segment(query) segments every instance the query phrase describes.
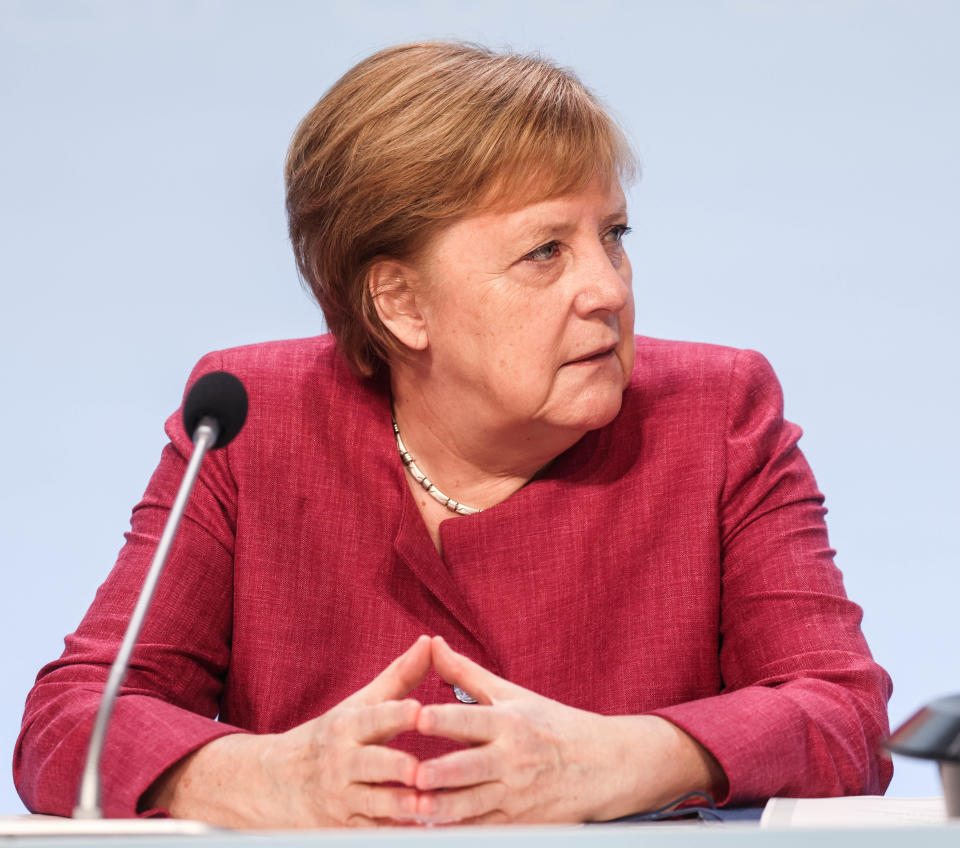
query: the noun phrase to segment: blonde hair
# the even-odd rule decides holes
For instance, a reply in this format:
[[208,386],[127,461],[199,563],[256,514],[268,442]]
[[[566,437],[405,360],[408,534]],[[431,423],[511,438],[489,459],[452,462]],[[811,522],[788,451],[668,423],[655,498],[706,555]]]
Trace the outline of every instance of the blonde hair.
[[289,230],[300,273],[319,303],[340,352],[357,373],[371,377],[387,364],[391,354],[400,353],[400,345],[379,319],[366,279],[374,262],[385,257],[410,258],[438,231],[454,220],[491,208],[512,208],[576,191],[596,180],[631,179],[636,163],[620,128],[574,74],[539,57],[495,52],[473,44],[440,42],[402,45],[380,51],[350,69],[300,122],[291,143],[285,168]]

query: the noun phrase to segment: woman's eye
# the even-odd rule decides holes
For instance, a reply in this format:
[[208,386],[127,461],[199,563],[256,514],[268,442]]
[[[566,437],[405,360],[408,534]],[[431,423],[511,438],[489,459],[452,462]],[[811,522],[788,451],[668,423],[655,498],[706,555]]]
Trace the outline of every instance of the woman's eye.
[[619,244],[625,236],[632,231],[630,227],[625,225],[618,225],[609,229],[605,234],[605,240],[610,243]]
[[524,260],[538,261],[542,262],[553,258],[559,255],[559,245],[556,241],[552,241],[537,248],[524,256]]

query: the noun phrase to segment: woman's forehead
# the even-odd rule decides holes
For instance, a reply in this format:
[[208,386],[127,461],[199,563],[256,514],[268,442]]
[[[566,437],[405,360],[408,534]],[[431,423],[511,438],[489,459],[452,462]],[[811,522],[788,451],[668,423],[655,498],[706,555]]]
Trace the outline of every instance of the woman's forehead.
[[468,216],[463,221],[484,222],[493,225],[499,224],[540,227],[548,225],[558,229],[574,226],[576,219],[585,212],[594,212],[600,216],[613,215],[626,212],[625,194],[618,180],[603,181],[596,179],[591,182],[561,194],[534,194],[521,200],[515,199],[512,204],[497,204],[478,211],[476,215]]
[[573,163],[566,163],[567,167],[550,167],[550,162],[540,168],[523,168],[500,174],[479,197],[476,206],[477,210],[514,211],[538,203],[577,194],[594,189],[599,186],[612,190],[614,185],[619,189],[621,185],[621,176],[612,162],[597,161],[589,163],[578,163],[576,167],[570,167]]

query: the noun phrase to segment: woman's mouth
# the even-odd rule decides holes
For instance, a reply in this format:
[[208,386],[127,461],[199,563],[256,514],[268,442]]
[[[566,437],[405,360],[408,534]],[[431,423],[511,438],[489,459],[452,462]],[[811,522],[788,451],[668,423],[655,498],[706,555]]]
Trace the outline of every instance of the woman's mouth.
[[611,345],[595,351],[577,359],[569,361],[566,365],[587,365],[601,362],[612,356],[616,350],[616,345]]

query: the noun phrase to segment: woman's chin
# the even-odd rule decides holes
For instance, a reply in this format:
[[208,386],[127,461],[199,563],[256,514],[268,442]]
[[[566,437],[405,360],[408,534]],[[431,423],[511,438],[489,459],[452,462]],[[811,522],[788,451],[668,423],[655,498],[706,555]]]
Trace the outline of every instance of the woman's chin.
[[598,387],[584,392],[568,404],[562,415],[558,417],[565,428],[584,432],[604,427],[615,419],[622,406],[623,389],[619,385],[602,388]]

